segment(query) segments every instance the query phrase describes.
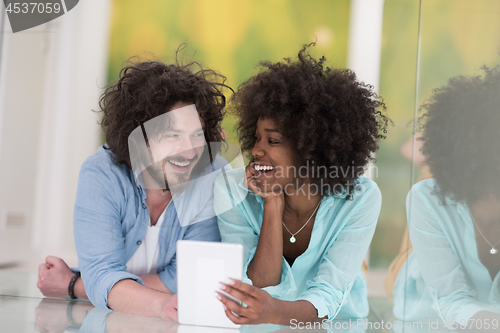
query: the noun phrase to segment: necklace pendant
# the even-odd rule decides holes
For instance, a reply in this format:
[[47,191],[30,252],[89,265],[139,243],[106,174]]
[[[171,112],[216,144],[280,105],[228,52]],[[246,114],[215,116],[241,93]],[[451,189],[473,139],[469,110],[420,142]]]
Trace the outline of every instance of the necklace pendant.
[[291,244],[292,243],[295,243],[296,242],[296,238],[292,235],[290,239]]
[[493,247],[490,251],[491,254],[496,254],[498,251],[494,248]]

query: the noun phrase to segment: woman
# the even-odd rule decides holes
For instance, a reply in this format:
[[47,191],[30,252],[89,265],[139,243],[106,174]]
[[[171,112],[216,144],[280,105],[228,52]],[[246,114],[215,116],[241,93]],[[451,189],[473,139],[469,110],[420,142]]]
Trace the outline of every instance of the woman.
[[305,46],[299,53],[296,62],[289,59],[277,63],[261,62],[265,70],[245,82],[232,99],[239,118],[238,129],[242,150],[251,153],[252,159],[247,167],[229,172],[219,177],[215,186],[215,205],[223,242],[240,243],[244,245],[244,281],[231,280],[220,288],[245,303],[246,307],[240,306],[217,293],[229,319],[238,324],[270,323],[288,325],[298,322],[313,322],[340,317],[364,317],[369,313],[366,280],[361,266],[372,238],[380,210],[381,196],[377,186],[372,180],[361,176],[378,147],[379,131],[385,131],[388,119],[377,109],[384,106],[369,86],[356,81],[356,75],[348,70],[334,70],[323,66],[325,59],[315,60],[307,54]]
[[471,77],[458,76],[450,79],[447,86],[434,90],[434,95],[421,107],[427,112],[419,119],[423,121],[422,152],[433,178],[419,182],[413,186],[407,198],[408,227],[413,250],[398,275],[394,288],[394,316],[404,320],[439,319],[448,327],[468,326],[473,329],[481,328],[469,319],[479,319],[483,328],[492,327],[491,319],[496,318],[496,330],[499,326],[500,298],[498,286],[500,282],[500,184],[499,180],[500,142],[498,138],[500,95],[497,90],[500,85],[500,71],[496,68],[492,70],[484,68],[484,77],[477,76]]

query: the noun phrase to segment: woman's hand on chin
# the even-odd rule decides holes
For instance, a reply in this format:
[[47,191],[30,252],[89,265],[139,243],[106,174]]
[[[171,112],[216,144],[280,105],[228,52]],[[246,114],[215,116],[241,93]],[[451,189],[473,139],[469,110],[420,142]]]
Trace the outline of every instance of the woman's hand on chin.
[[253,324],[276,323],[280,321],[280,317],[278,301],[260,288],[244,283],[241,281],[232,279],[227,283],[221,283],[221,290],[246,304],[246,308],[237,304],[220,293],[217,293],[219,300],[223,303],[227,317],[235,324],[244,325]]
[[284,202],[284,193],[281,189],[279,192],[271,191],[264,191],[256,185],[257,180],[255,179],[255,175],[257,171],[249,164],[245,169],[245,176],[246,184],[247,188],[251,190],[255,195],[259,196],[264,199],[265,203],[276,201],[279,202]]

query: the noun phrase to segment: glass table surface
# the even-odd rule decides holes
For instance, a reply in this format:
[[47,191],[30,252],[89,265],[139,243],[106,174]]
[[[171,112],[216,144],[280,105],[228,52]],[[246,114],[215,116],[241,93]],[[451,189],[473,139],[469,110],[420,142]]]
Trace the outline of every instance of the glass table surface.
[[45,298],[36,287],[37,274],[0,270],[0,332],[117,332],[154,332],[177,333],[234,333],[310,331],[315,332],[351,332],[356,333],[369,332],[393,332],[384,328],[383,323],[391,319],[392,307],[391,301],[385,298],[369,298],[371,310],[367,318],[360,319],[334,320],[323,324],[294,326],[262,325],[245,325],[237,329],[229,329],[197,326],[181,325],[175,322],[168,322],[161,319],[132,315],[95,308],[89,301],[74,301],[64,298]]

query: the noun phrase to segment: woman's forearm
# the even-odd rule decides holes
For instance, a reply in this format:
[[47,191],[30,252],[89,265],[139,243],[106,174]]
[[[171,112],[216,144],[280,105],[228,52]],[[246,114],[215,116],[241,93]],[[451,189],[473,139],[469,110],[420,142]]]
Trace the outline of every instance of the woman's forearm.
[[273,202],[268,205],[264,204],[264,215],[260,234],[255,254],[247,270],[247,275],[254,285],[261,288],[276,285],[281,282],[283,246],[283,239],[281,222],[282,216],[282,212]]
[[306,323],[309,322],[313,323],[316,322],[320,322],[326,318],[318,318],[318,314],[316,309],[309,301],[303,300],[294,301],[290,301],[276,300],[279,304],[278,307],[280,310],[279,316],[276,318],[276,322],[274,324],[289,326],[291,325],[291,321],[294,320],[297,322],[302,322]]

